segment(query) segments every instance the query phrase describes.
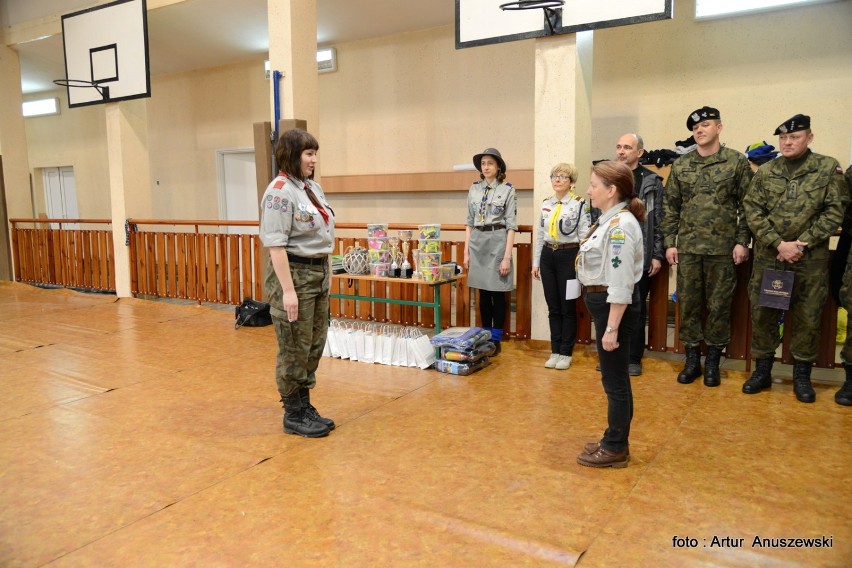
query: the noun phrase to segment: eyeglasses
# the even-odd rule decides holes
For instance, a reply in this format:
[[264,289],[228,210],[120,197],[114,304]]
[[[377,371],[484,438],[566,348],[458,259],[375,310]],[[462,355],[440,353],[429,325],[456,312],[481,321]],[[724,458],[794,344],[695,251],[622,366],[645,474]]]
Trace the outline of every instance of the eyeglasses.
[[570,176],[564,175],[551,175],[550,178],[551,181],[567,181],[571,179]]

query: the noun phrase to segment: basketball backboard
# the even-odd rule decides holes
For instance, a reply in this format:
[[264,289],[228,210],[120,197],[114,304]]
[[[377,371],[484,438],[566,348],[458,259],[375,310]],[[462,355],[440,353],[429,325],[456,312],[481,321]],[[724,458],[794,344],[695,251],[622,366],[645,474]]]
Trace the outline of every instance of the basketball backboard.
[[147,11],[146,0],[118,0],[113,2],[62,16],[62,22],[66,77],[57,82],[67,86],[69,107],[83,106],[150,96],[150,78],[147,33]]
[[[629,0],[613,1],[591,0],[565,0],[562,6],[550,9],[556,21],[548,23],[545,10],[534,5],[546,6],[557,2],[509,2],[505,0],[456,0],[456,49],[525,39],[654,21],[673,18],[673,0]],[[518,9],[522,4],[533,5],[533,9]]]

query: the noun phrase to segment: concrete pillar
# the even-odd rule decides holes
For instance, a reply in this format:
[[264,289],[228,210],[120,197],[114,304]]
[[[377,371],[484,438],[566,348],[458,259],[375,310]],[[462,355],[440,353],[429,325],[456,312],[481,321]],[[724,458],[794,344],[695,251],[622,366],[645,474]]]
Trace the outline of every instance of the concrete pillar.
[[110,184],[111,212],[115,258],[116,280],[116,292],[118,297],[131,297],[129,250],[125,243],[125,219],[130,218],[152,218],[152,192],[150,178],[150,160],[148,138],[147,99],[128,100],[105,104],[105,112]]
[[[558,162],[574,163],[580,172],[576,190],[580,194],[585,195],[588,184],[591,164],[591,108],[593,31],[575,34],[536,39],[535,66],[535,111],[534,194],[533,201],[535,214],[539,213],[536,206],[552,194],[549,176],[551,168]],[[531,339],[550,340],[546,304],[541,285],[535,284],[533,288]]]
[[[316,29],[317,25],[316,12],[316,0],[269,0],[268,5],[270,69],[281,71],[284,75],[280,83],[280,119],[301,119],[306,121],[308,130],[319,139],[318,78],[316,63]],[[270,77],[270,95],[272,114],[270,121],[275,124],[275,112],[272,77]]]
[[3,172],[7,206],[9,217],[32,217],[34,213],[29,182],[29,165],[26,134],[22,109],[21,83],[19,57],[16,51],[4,45],[0,45],[0,153],[3,157]]
[[10,235],[7,222],[10,217],[32,218],[34,214],[30,185],[28,156],[26,134],[22,112],[22,104],[20,66],[18,52],[0,43],[0,160],[0,177],[0,228],[0,280],[12,280],[13,276]]

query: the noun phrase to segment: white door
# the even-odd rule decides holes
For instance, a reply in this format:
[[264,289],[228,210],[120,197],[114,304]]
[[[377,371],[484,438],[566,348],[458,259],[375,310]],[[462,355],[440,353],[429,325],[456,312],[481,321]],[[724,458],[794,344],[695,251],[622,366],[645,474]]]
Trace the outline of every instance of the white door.
[[[46,207],[46,213],[49,218],[64,219],[74,219],[79,218],[76,191],[76,184],[72,167],[56,167],[52,168],[44,168],[43,173]],[[79,229],[79,224],[63,224],[64,229]],[[51,222],[51,228],[58,229],[58,224]]]
[[[259,221],[259,210],[255,166],[255,157],[253,149],[231,149],[217,151],[219,186],[220,220],[244,220]],[[247,234],[245,233],[258,234],[258,227],[231,226],[226,228],[228,233]]]

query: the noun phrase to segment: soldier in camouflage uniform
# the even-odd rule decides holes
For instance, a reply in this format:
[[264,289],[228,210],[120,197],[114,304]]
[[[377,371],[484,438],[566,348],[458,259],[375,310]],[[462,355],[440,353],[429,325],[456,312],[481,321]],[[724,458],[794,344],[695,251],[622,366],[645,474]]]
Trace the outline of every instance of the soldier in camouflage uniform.
[[755,238],[755,259],[749,290],[752,307],[752,356],[756,361],[756,369],[741,390],[749,395],[771,387],[771,372],[776,350],[781,340],[779,325],[780,310],[758,306],[759,296],[764,269],[771,268],[795,272],[790,305],[786,319],[792,330],[791,350],[794,360],[793,379],[796,398],[805,403],[814,402],[816,397],[810,378],[812,366],[818,355],[818,340],[821,316],[828,292],[829,239],[840,225],[850,199],[841,168],[835,159],[812,152],[808,147],[813,139],[809,116],[797,114],[780,125],[774,133],[779,136],[780,157],[761,166],[755,175],[744,202],[747,219]]
[[[848,327],[848,313],[852,312],[852,247],[847,255],[842,285],[840,289],[840,304],[847,310],[847,331],[844,346],[841,352],[841,359],[844,365],[846,379],[844,384],[835,395],[836,403],[846,406],[852,406],[852,335]],[[844,235],[852,234],[852,205],[848,205],[842,227]],[[852,198],[852,165],[846,171],[845,176],[850,196]],[[835,258],[835,263],[841,260]]]
[[[720,385],[719,365],[722,351],[731,339],[731,303],[736,283],[735,265],[747,261],[751,236],[742,211],[742,200],[752,176],[746,156],[719,144],[719,134],[723,127],[718,109],[705,106],[688,115],[687,124],[696,141],[696,148],[675,161],[665,187],[661,227],[667,262],[677,266],[677,293],[681,311],[680,340],[686,345],[686,365],[677,377],[678,383],[689,384],[702,375],[700,343],[704,341],[708,348],[704,372],[704,384],[711,387]],[[706,323],[702,331],[702,311],[706,305],[708,313]]]
[[261,201],[260,239],[271,253],[265,283],[265,292],[271,306],[271,314],[279,345],[276,368],[276,382],[285,410],[283,426],[285,432],[312,438],[326,436],[335,426],[333,420],[321,416],[310,402],[310,391],[316,385],[316,373],[326,339],[329,313],[330,266],[328,256],[334,247],[334,214],[320,186],[312,180],[317,159],[318,143],[312,135],[302,130],[294,129],[283,133],[274,151],[280,174],[269,185]]

